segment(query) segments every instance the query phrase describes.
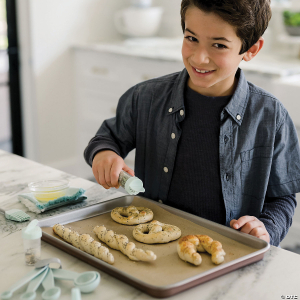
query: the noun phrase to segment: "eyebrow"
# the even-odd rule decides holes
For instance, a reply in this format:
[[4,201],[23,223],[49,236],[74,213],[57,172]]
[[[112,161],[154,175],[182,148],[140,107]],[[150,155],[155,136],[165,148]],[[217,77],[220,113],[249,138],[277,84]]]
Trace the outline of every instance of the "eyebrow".
[[[224,37],[212,37],[209,39],[216,40],[223,40],[229,42],[233,42],[229,40]],[[196,36],[198,35],[196,34],[192,31],[190,29],[186,28],[185,31],[187,31],[191,33]]]

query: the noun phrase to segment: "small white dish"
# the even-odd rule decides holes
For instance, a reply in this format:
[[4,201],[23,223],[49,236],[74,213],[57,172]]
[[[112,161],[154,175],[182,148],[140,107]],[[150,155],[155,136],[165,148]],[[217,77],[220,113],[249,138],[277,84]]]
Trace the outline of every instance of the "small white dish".
[[37,200],[43,202],[47,202],[64,196],[69,186],[69,181],[67,180],[43,180],[45,181],[32,182],[28,184],[29,189],[34,195]]

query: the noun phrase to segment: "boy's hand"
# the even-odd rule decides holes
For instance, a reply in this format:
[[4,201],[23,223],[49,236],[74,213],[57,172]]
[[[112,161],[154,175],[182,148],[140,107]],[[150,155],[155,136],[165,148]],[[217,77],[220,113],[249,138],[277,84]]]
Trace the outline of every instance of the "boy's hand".
[[119,188],[118,178],[122,169],[134,177],[134,171],[127,166],[122,158],[114,152],[110,150],[105,150],[97,153],[94,157],[92,165],[92,169],[94,176],[98,183],[106,189],[110,189],[112,187]]
[[234,219],[230,221],[230,226],[234,229],[240,229],[240,231],[254,236],[266,241],[269,243],[270,242],[270,238],[269,234],[266,229],[264,223],[259,220],[255,217],[246,215],[241,217],[237,220]]

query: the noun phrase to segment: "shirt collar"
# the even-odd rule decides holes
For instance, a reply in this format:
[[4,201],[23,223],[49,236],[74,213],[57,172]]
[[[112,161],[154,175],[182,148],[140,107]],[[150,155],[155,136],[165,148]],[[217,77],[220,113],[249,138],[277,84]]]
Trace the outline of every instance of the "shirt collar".
[[171,97],[170,106],[168,109],[167,114],[168,115],[172,114],[183,108],[184,108],[184,96],[185,86],[189,75],[188,74],[187,70],[184,68],[179,74],[179,75],[176,79],[174,84],[175,88],[173,89]]
[[248,89],[249,89],[247,80],[246,79],[243,71],[239,68],[238,69],[236,75],[237,76],[239,77],[238,82],[238,84],[234,93],[231,99],[225,109],[230,116],[235,120],[238,125],[241,125],[244,115],[248,100]]
[[[225,109],[230,116],[235,120],[237,124],[241,125],[245,111],[248,99],[247,97],[248,93],[248,84],[244,74],[242,70],[239,67],[235,75],[239,78],[238,83],[235,91],[231,99]],[[179,75],[176,79],[174,84],[175,88],[173,90],[170,103],[170,107],[168,108],[167,115],[173,114],[184,107],[184,92],[188,77],[189,76],[187,70],[184,68],[179,74]]]

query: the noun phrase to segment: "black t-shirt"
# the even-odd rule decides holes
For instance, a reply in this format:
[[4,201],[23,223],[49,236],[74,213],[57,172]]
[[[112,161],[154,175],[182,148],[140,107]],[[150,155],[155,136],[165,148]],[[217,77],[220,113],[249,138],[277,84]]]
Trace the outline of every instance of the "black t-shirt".
[[221,184],[219,164],[219,147],[220,115],[222,110],[228,103],[232,96],[212,97],[204,96],[198,93],[187,86],[185,90],[185,118],[180,124],[182,129],[182,133],[179,140],[174,169],[166,204],[180,209],[224,225],[226,221],[226,216]]

